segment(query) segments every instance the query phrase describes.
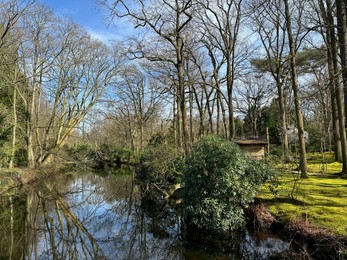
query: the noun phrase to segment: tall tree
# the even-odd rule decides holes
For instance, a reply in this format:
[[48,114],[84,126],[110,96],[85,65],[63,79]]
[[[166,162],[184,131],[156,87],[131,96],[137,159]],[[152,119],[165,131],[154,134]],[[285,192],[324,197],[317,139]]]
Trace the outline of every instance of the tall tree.
[[31,7],[27,16],[23,17],[21,22],[23,26],[21,32],[22,36],[20,40],[19,51],[19,65],[28,84],[27,87],[18,91],[25,105],[26,125],[25,130],[28,167],[35,167],[35,146],[34,142],[35,132],[38,137],[38,127],[39,121],[38,113],[40,109],[43,87],[44,76],[55,57],[53,44],[54,40],[54,17],[51,11],[42,5],[38,4]]
[[[287,30],[289,48],[290,52],[290,64],[291,72],[292,88],[294,95],[294,99],[296,118],[297,122],[298,134],[298,138],[300,153],[300,164],[301,178],[308,178],[307,171],[306,148],[304,134],[304,127],[303,118],[300,106],[300,97],[298,80],[296,64],[296,53],[297,47],[296,42],[293,36],[292,29],[292,20],[291,13],[288,0],[284,0],[285,10],[285,18]],[[302,17],[297,17],[298,20]]]
[[322,28],[321,32],[325,40],[326,45],[327,59],[328,65],[329,85],[331,100],[331,105],[333,125],[334,143],[335,159],[338,161],[342,161],[344,165],[343,168],[345,171],[346,167],[345,165],[347,161],[346,154],[346,134],[344,128],[344,124],[345,120],[344,115],[342,99],[343,94],[340,83],[339,76],[338,56],[337,45],[334,20],[334,14],[332,2],[329,0],[319,0],[318,3],[319,7],[317,8],[317,12],[322,19]]
[[52,158],[61,147],[72,132],[80,123],[104,91],[105,87],[110,84],[114,77],[116,70],[117,57],[102,43],[92,38],[85,30],[68,20],[62,20],[54,17],[50,10],[39,4],[30,8],[30,16],[23,17],[18,58],[19,66],[27,82],[26,87],[16,91],[25,105],[26,125],[25,133],[29,168],[50,162]]
[[150,124],[152,128],[160,125],[155,121],[159,118],[158,114],[163,96],[155,81],[154,81],[139,68],[131,65],[122,69],[114,89],[116,97],[110,100],[112,117],[114,119],[124,119],[125,123],[124,124],[127,131],[127,139],[130,139],[130,148],[137,151],[142,150],[150,138],[151,137],[144,132],[150,132]]
[[184,35],[192,18],[193,6],[193,0],[179,0],[169,1],[165,0],[151,1],[137,0],[130,3],[122,0],[112,1],[98,1],[110,10],[112,16],[123,17],[129,18],[136,28],[143,28],[149,32],[146,36],[147,38],[135,42],[135,49],[131,50],[134,58],[143,58],[155,62],[164,62],[169,64],[175,68],[175,82],[177,102],[181,125],[182,133],[182,137],[178,137],[182,142],[184,149],[187,151],[190,141],[188,126],[187,110],[186,105],[186,93],[187,89],[184,74],[184,52],[185,42]]
[[[236,78],[237,66],[240,61],[237,58],[239,54],[237,50],[240,34],[239,36],[242,13],[242,0],[222,1],[211,2],[211,1],[202,0],[198,2],[202,7],[202,13],[200,16],[206,32],[205,42],[209,40],[210,51],[212,46],[219,49],[225,60],[225,74],[227,93],[227,102],[229,125],[229,135],[230,139],[233,139],[235,135],[234,108],[233,103],[233,97],[235,78]],[[218,67],[217,63],[215,63],[213,68],[217,69]],[[214,57],[213,60],[215,61],[219,60]],[[213,54],[211,51],[209,55]]]
[[[336,10],[337,30],[339,47],[340,53],[339,51],[340,56],[341,70],[342,78],[342,82],[344,90],[344,114],[347,115],[347,46],[346,48],[347,42],[347,14],[346,10],[347,4],[345,0],[336,0]],[[346,172],[347,174],[347,168],[346,170],[345,174]]]
[[272,1],[255,1],[252,5],[250,9],[252,21],[254,20],[253,27],[259,36],[266,55],[266,58],[262,60],[253,60],[252,62],[259,71],[269,72],[274,80],[277,90],[279,110],[280,112],[282,145],[284,158],[287,162],[290,158],[290,154],[288,142],[287,127],[286,102],[284,92],[284,86],[287,75],[288,77],[287,60],[288,58],[286,54],[287,48],[286,49],[287,44],[286,27],[283,22],[284,16],[283,11],[283,2],[279,0]]
[[[186,63],[186,78],[188,79],[188,83],[190,87],[190,96],[192,101],[193,101],[190,107],[191,113],[191,124],[193,124],[193,106],[195,103],[199,117],[199,129],[198,134],[200,136],[206,133],[214,133],[214,122],[213,117],[214,111],[215,99],[217,88],[214,84],[213,76],[210,75],[210,64],[208,63],[208,59],[205,52],[201,48],[200,42],[197,41],[192,43],[186,50],[187,56]],[[215,123],[218,124],[218,121]]]

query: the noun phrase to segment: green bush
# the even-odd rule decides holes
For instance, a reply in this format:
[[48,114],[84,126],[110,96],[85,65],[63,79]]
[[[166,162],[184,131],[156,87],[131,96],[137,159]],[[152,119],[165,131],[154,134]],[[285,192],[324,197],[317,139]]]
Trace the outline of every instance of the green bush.
[[207,136],[198,141],[192,148],[187,157],[185,167],[183,171],[183,181],[184,187],[183,208],[188,226],[193,226],[199,229],[221,233],[238,228],[244,223],[244,210],[254,198],[264,182],[272,176],[272,172],[266,163],[252,160],[245,156],[240,150],[238,146],[231,142],[215,136]]
[[94,157],[95,151],[95,150],[91,145],[87,144],[77,144],[76,146],[69,148],[67,148],[69,153],[70,159],[75,160],[73,161],[85,162],[90,160]]
[[144,151],[140,159],[140,165],[139,178],[142,182],[150,184],[155,184],[165,189],[171,185],[175,183],[180,182],[180,178],[182,173],[183,163],[183,155],[182,150],[173,144],[168,140],[164,137],[160,138],[156,138],[152,140]]
[[274,147],[270,149],[270,155],[273,157],[277,157],[275,158],[281,159],[283,156],[283,148],[280,146],[276,146],[278,147]]
[[78,164],[82,164],[89,167],[96,169],[103,169],[106,167],[120,167],[121,164],[135,164],[139,162],[139,154],[132,151],[126,148],[120,147],[115,147],[105,144],[100,145],[99,147],[95,147],[89,144],[79,144],[71,148],[65,147],[65,151],[66,150],[70,158]]
[[118,146],[112,151],[111,157],[113,161],[117,162],[117,161],[122,163],[129,164],[137,164],[139,161],[139,153],[137,153],[127,148]]

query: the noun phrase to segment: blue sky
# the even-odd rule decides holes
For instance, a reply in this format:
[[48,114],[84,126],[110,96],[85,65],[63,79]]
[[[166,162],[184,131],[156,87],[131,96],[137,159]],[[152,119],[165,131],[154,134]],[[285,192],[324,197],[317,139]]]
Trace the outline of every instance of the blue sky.
[[125,21],[121,22],[122,21],[117,20],[116,24],[110,25],[108,26],[107,16],[107,12],[104,10],[99,10],[99,9],[94,0],[39,0],[54,11],[53,12],[58,16],[64,16],[69,17],[78,24],[86,28],[89,33],[93,36],[105,42],[111,39],[121,40],[132,31],[132,26]]

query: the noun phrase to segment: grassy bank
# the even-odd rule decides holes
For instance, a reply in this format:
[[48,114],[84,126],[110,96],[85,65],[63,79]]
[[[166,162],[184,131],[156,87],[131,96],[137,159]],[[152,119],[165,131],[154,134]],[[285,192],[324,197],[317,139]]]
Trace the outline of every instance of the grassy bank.
[[258,198],[267,205],[271,212],[286,222],[304,221],[318,227],[328,228],[333,234],[347,236],[347,179],[341,177],[335,174],[341,170],[341,164],[334,162],[331,154],[325,154],[324,157],[319,154],[310,154],[308,158],[309,178],[302,180],[298,180],[296,172],[291,171],[296,169],[296,164],[291,164],[281,165],[278,192],[275,196],[264,187]]

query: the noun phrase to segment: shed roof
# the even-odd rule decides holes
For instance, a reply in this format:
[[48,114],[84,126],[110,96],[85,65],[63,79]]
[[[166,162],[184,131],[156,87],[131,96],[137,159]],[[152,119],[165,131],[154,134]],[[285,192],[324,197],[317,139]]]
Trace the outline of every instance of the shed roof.
[[267,140],[261,139],[238,139],[233,141],[235,142],[235,143],[239,145],[266,145],[268,144]]

